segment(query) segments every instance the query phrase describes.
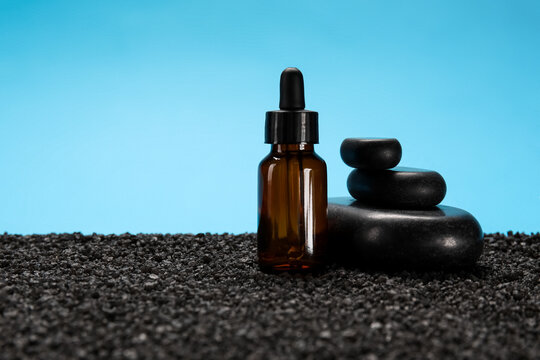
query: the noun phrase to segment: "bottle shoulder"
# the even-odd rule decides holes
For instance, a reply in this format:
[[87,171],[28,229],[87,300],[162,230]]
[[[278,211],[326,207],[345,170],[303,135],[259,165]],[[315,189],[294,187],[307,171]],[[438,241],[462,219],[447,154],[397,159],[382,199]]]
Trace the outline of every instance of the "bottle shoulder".
[[297,152],[279,153],[270,152],[260,161],[259,166],[260,168],[264,167],[275,166],[286,166],[289,161],[297,162],[301,159],[304,167],[309,167],[326,168],[326,164],[324,160],[317,154],[313,151],[304,152],[302,151],[295,151]]
[[326,165],[326,163],[322,157],[318,155],[314,150],[312,154],[314,158],[320,161]]
[[273,158],[272,153],[268,153],[259,163],[259,167],[261,167],[265,165],[265,164],[269,164],[274,160],[274,156]]

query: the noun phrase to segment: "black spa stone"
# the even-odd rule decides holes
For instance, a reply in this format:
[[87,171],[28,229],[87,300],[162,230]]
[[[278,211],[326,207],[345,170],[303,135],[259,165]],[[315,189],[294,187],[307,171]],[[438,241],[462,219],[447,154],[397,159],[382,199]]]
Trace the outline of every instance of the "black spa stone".
[[354,168],[369,169],[388,169],[397,166],[402,157],[402,149],[398,140],[394,138],[346,138],[341,145],[340,151],[342,159],[347,165]]
[[394,167],[396,168],[385,170],[366,170],[356,169],[351,172],[347,181],[347,187],[351,195],[356,199],[364,203],[379,206],[393,208],[426,208],[434,206],[438,204],[443,200],[446,193],[446,185],[445,181],[441,175],[435,171],[414,168],[402,167]]
[[442,205],[423,210],[400,210],[368,207],[349,197],[342,198],[330,198],[328,206],[329,240],[332,256],[336,262],[351,264],[362,267],[384,269],[441,269],[470,267],[475,264],[483,250],[483,234],[480,224],[470,213],[462,209]]

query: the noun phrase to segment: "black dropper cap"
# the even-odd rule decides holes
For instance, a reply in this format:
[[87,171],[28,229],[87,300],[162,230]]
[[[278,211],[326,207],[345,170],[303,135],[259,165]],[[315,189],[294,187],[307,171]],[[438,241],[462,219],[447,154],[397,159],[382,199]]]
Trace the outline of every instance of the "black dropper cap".
[[302,73],[296,68],[289,67],[282,72],[280,82],[280,110],[266,112],[265,137],[265,143],[278,144],[318,143],[318,113],[313,111],[305,110],[304,89],[304,85]]

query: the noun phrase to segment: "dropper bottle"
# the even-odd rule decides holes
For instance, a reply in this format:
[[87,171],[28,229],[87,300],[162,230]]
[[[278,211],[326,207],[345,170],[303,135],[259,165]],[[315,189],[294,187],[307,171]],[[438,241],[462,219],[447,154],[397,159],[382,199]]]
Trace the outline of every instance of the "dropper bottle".
[[318,112],[305,110],[303,74],[296,68],[287,68],[282,72],[280,82],[280,110],[266,112],[265,143],[271,144],[271,151],[259,164],[258,204],[258,230],[257,237],[259,266],[264,271],[276,272],[283,271],[311,271],[320,269],[324,264],[327,241],[327,171],[325,162],[314,151],[314,144],[318,143]]

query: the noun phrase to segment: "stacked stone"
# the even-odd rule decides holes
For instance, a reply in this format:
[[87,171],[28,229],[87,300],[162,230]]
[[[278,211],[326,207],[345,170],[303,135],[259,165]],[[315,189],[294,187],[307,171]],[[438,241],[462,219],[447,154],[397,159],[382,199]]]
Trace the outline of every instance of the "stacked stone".
[[483,246],[483,233],[479,223],[471,214],[464,210],[438,204],[444,199],[446,192],[446,184],[444,178],[436,171],[404,167],[396,167],[401,160],[402,149],[398,139],[378,138],[349,138],[344,140],[341,146],[341,157],[346,164],[354,168],[347,180],[347,187],[353,198],[330,198],[328,208],[329,233],[332,254],[336,261],[360,266],[384,269],[398,268],[405,269],[440,269],[469,267],[475,264],[482,252]]

